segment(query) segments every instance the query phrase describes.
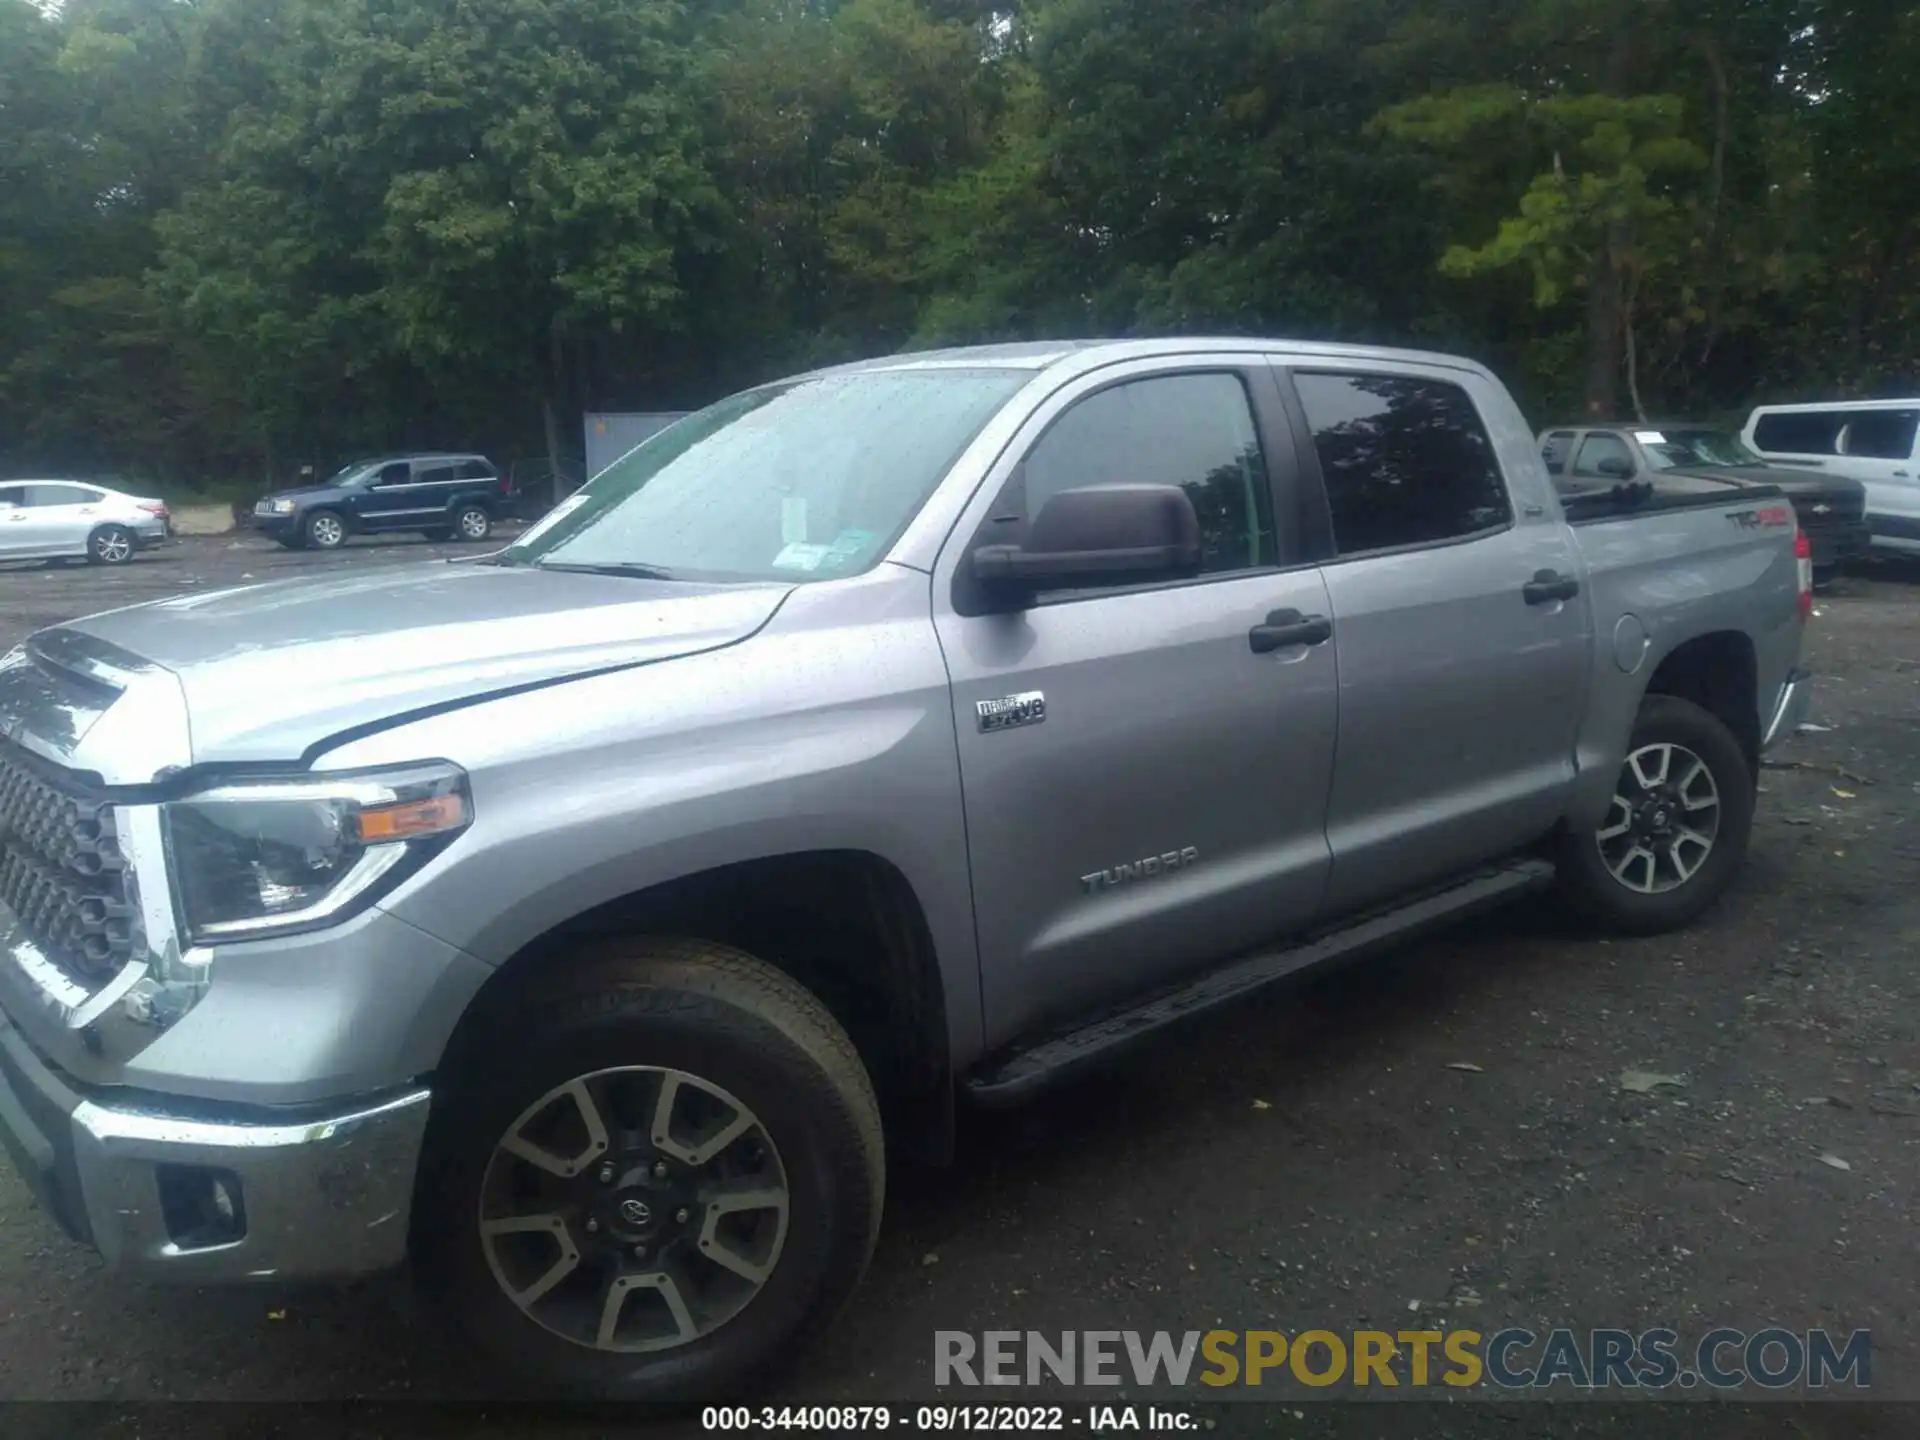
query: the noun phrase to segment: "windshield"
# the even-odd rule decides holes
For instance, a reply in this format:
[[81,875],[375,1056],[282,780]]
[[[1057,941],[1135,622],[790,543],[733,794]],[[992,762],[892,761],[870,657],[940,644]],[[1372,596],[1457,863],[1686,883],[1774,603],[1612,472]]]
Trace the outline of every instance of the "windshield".
[[830,579],[871,568],[909,522],[959,454],[1003,403],[1032,376],[1029,371],[957,370],[861,371],[786,382],[734,396],[666,427],[594,478],[499,556],[501,563],[648,573],[660,578],[725,581]]
[[376,463],[373,459],[361,459],[350,462],[329,476],[322,484],[331,486],[342,484]]
[[1735,432],[1709,429],[1669,430],[1657,432],[1639,432],[1639,438],[1652,468],[1662,470],[1680,468],[1751,467],[1764,465],[1762,458],[1748,448]]

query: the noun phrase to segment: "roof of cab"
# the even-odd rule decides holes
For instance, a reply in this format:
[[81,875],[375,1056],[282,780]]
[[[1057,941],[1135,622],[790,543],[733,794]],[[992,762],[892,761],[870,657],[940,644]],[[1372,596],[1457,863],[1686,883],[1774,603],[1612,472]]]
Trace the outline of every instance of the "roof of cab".
[[1125,360],[1206,353],[1284,354],[1312,359],[1413,362],[1468,369],[1483,375],[1491,375],[1484,366],[1458,356],[1419,350],[1264,337],[1185,336],[1138,339],[1070,339],[943,348],[875,357],[809,371],[807,377],[864,372],[972,368],[1028,369],[1037,372],[1057,366],[1084,371]]

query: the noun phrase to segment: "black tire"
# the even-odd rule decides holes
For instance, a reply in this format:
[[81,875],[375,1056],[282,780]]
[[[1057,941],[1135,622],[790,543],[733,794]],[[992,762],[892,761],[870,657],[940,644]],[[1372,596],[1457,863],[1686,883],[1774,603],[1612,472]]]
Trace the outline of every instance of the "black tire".
[[[853,1292],[873,1252],[884,1199],[884,1148],[875,1093],[851,1041],[821,1003],[789,976],[739,951],[703,942],[641,938],[613,942],[550,989],[519,998],[496,1028],[483,1023],[441,1074],[411,1228],[416,1277],[427,1303],[493,1360],[513,1388],[541,1395],[686,1402],[736,1396],[788,1356],[798,1339],[816,1333]],[[613,1352],[561,1336],[522,1311],[497,1280],[480,1232],[482,1199],[495,1147],[545,1095],[575,1079],[625,1067],[675,1069],[723,1087],[757,1117],[776,1153],[789,1195],[783,1239],[764,1282],[737,1313],[697,1339],[647,1354]],[[588,1256],[578,1268],[597,1285],[625,1260]],[[614,1144],[646,1147],[646,1136],[609,1128]],[[585,1227],[575,1210],[569,1233]]]
[[[1676,746],[1702,761],[1712,784],[1717,812],[1709,849],[1686,878],[1675,881],[1671,867],[1664,874],[1672,887],[1649,893],[1616,876],[1604,855],[1599,834],[1623,818],[1621,798],[1596,830],[1562,837],[1557,875],[1564,895],[1587,919],[1607,929],[1627,934],[1656,934],[1686,926],[1716,900],[1736,876],[1749,846],[1757,780],[1738,741],[1721,719],[1687,700],[1656,694],[1644,700],[1632,732],[1617,791],[1640,794],[1631,758],[1650,747]],[[1628,873],[1650,881],[1658,872],[1649,861],[1635,861]],[[1663,818],[1669,811],[1656,795],[1645,802],[1653,807],[1648,819]]]
[[452,531],[453,538],[470,543],[484,542],[492,533],[493,521],[491,513],[485,506],[476,504],[465,504],[458,507],[454,513]]
[[345,519],[333,509],[315,509],[304,518],[300,529],[304,547],[319,550],[337,549],[345,543],[348,533]]
[[110,524],[99,527],[88,537],[87,558],[90,564],[117,566],[130,563],[139,548],[138,538],[125,526]]

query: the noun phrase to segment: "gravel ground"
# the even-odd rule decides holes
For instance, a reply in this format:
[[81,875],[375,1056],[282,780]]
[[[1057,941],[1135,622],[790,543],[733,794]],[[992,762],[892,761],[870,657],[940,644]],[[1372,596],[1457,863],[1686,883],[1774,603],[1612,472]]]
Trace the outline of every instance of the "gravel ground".
[[[1133,1065],[1007,1117],[966,1122],[957,1167],[937,1174],[896,1166],[881,1249],[864,1292],[779,1398],[796,1401],[984,1398],[931,1388],[935,1329],[1404,1329],[1414,1318],[1435,1328],[1672,1327],[1692,1337],[1714,1326],[1872,1329],[1874,1397],[1916,1400],[1915,1196],[1920,1193],[1920,947],[1920,746],[1920,567],[1882,564],[1822,597],[1810,644],[1820,726],[1774,752],[1747,870],[1726,901],[1688,933],[1632,943],[1586,937],[1543,903],[1284,990],[1166,1040]],[[165,1291],[123,1286],[54,1229],[11,1173],[0,1175],[0,1400],[408,1401],[483,1397],[483,1383],[378,1286],[357,1292]],[[121,570],[0,570],[0,644],[44,623],[164,594],[329,567],[395,564],[457,549],[399,540],[316,557],[250,541],[189,541]],[[1283,1404],[1221,1410],[1223,1428],[1368,1435],[1699,1434],[1695,1406],[1309,1405],[1318,1393],[1294,1388]],[[325,1422],[328,1434],[452,1432],[442,1412],[124,1408],[15,1408],[20,1433],[286,1432]],[[1713,1407],[1714,1434],[1913,1434],[1920,1412],[1902,1406]],[[552,1433],[559,1418],[497,1408],[457,1411],[460,1433]],[[1651,1095],[1622,1092],[1629,1068],[1680,1077]],[[601,1421],[570,1416],[569,1433],[601,1433]]]

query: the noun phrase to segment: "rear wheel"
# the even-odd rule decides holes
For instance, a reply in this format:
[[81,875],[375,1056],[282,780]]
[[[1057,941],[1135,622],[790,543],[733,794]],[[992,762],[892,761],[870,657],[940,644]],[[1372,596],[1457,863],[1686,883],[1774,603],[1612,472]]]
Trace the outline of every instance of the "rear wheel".
[[313,512],[306,517],[302,527],[302,534],[306,544],[313,549],[328,550],[341,547],[347,537],[346,525],[340,515],[331,510],[321,509]]
[[490,512],[481,505],[465,505],[457,511],[454,520],[454,535],[461,540],[471,542],[485,541],[491,533],[493,522]]
[[137,548],[137,541],[132,531],[122,525],[104,525],[95,530],[89,538],[87,559],[92,563],[113,566],[123,565],[131,561]]
[[1590,918],[1611,929],[1644,935],[1677,928],[1693,920],[1723,892],[1741,866],[1749,843],[1755,796],[1754,776],[1736,738],[1716,716],[1689,701],[1656,694],[1643,702],[1606,816],[1594,830],[1563,839],[1559,868],[1560,883],[1571,901]]
[[484,1060],[452,1071],[437,1107],[412,1223],[419,1277],[433,1304],[509,1372],[542,1393],[689,1400],[735,1394],[835,1311],[859,1281],[876,1237],[883,1197],[883,1149],[875,1094],[849,1039],[817,999],[781,972],[736,950],[701,943],[648,940],[617,945],[545,997],[515,1008],[510,1042],[475,1047]]

